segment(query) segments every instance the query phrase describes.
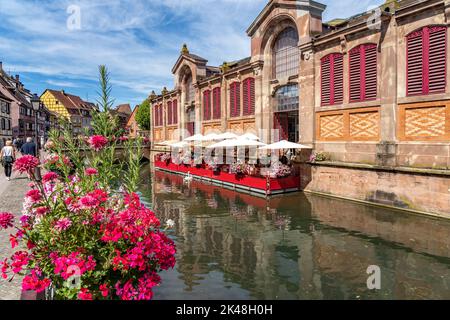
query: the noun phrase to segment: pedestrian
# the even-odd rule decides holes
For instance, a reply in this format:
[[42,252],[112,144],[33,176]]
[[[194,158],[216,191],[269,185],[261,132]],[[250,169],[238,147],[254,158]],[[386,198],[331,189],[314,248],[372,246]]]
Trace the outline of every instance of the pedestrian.
[[36,157],[37,153],[37,149],[36,145],[31,137],[28,137],[25,144],[23,144],[20,150],[21,154],[24,155],[31,155],[35,157]]
[[12,167],[15,160],[15,151],[12,145],[12,141],[8,140],[7,142],[6,140],[6,146],[1,149],[1,161],[4,168],[7,181],[11,181]]

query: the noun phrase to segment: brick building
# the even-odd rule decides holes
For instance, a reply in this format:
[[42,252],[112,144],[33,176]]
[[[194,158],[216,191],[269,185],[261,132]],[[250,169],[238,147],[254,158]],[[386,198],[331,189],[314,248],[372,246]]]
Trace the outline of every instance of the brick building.
[[0,93],[0,148],[4,147],[7,140],[12,140],[12,135],[11,114],[11,107],[10,107],[12,100]]
[[154,141],[175,140],[194,133],[207,133],[213,130],[222,131],[255,132],[267,143],[283,138],[311,146],[315,152],[326,152],[329,161],[307,164],[308,154],[303,154],[302,169],[302,182],[304,190],[444,215],[450,213],[450,123],[449,46],[450,0],[390,0],[372,12],[363,13],[347,19],[337,19],[327,23],[321,20],[326,6],[314,1],[302,0],[271,0],[247,30],[251,45],[251,57],[217,67],[209,66],[205,58],[192,54],[185,45],[172,70],[175,81],[175,88],[150,97],[152,104],[152,135]]
[[116,108],[112,110],[112,113],[117,116],[118,120],[118,124],[119,128],[125,129],[132,113],[131,106],[128,104],[121,104],[116,107]]
[[94,103],[84,101],[80,97],[67,93],[63,89],[61,91],[46,89],[40,98],[45,107],[51,112],[50,117],[51,119],[55,117],[56,113],[58,117],[65,118],[70,124],[74,135],[82,134],[86,129],[91,130],[92,111],[98,108]]

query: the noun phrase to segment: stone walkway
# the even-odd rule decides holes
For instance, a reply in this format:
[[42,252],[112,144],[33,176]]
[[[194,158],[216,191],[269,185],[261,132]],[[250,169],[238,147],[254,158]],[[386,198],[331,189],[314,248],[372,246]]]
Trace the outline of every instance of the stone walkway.
[[[28,184],[29,182],[26,176],[17,176],[14,172],[12,181],[7,181],[4,175],[2,167],[0,165],[0,212],[12,212],[17,218],[17,222],[21,215],[24,196],[28,189]],[[17,277],[11,282],[5,280],[0,277],[0,300],[19,300],[21,295],[21,277]],[[9,241],[9,234],[15,232],[13,228],[6,230],[0,230],[0,261],[9,256],[13,253]]]

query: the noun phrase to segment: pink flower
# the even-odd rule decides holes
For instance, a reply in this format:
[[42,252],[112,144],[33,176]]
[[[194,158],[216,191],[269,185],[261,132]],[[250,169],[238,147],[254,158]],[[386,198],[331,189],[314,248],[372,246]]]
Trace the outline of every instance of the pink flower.
[[88,176],[91,176],[98,175],[98,171],[94,168],[88,168],[85,170],[85,174]]
[[51,283],[50,279],[46,278],[40,280],[36,270],[32,270],[30,274],[25,276],[22,282],[22,289],[25,291],[32,290],[38,292],[38,293],[44,291]]
[[26,196],[33,204],[41,201],[42,199],[42,197],[40,191],[35,189],[32,189],[27,192]]
[[18,273],[22,271],[23,267],[27,265],[30,260],[29,254],[27,252],[23,251],[17,251],[11,258],[11,268],[13,272],[17,274]]
[[13,227],[14,217],[14,215],[10,213],[5,212],[1,212],[3,213],[0,213],[0,229],[9,229],[7,228]]
[[55,225],[54,227],[55,229],[56,230],[60,232],[67,230],[72,225],[72,221],[68,218],[63,218],[59,220],[58,220]]
[[99,286],[99,289],[103,297],[107,298],[109,294],[109,290],[107,285],[105,284],[103,284]]
[[59,178],[58,174],[57,174],[53,172],[49,172],[45,174],[42,178],[43,183],[50,182],[55,180]]
[[39,159],[33,156],[29,155],[26,155],[22,157],[18,159],[17,159],[14,165],[14,170],[19,172],[20,173],[32,173],[35,168],[39,165]]
[[124,136],[122,136],[118,139],[122,142],[124,142],[129,140],[128,137]]
[[78,299],[83,300],[93,300],[93,296],[89,291],[87,288],[82,288],[78,294]]
[[99,151],[105,147],[108,143],[108,139],[106,137],[99,135],[94,135],[96,136],[91,136],[88,141],[89,144],[91,148],[98,152]]

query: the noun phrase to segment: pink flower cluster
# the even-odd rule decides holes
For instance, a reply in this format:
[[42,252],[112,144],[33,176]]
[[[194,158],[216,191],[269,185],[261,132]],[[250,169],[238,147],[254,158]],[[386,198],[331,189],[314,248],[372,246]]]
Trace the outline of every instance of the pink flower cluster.
[[87,168],[85,171],[85,175],[88,176],[93,176],[98,175],[98,173],[97,169],[93,168]]
[[8,228],[13,227],[14,217],[14,215],[10,213],[6,212],[2,212],[1,214],[0,212],[0,229],[6,229]]
[[22,290],[27,291],[32,290],[37,292],[38,293],[43,291],[48,287],[50,286],[51,282],[51,280],[47,278],[41,279],[40,271],[32,270],[30,274],[25,276],[22,282]]
[[91,136],[88,140],[88,143],[92,149],[98,152],[99,151],[105,147],[108,143],[108,139],[106,137],[99,135],[93,135],[95,136]]
[[29,155],[25,155],[18,159],[16,161],[14,165],[14,170],[19,172],[20,173],[32,173],[35,168],[40,164],[39,159],[33,156]]
[[58,253],[54,252],[49,255],[55,267],[54,273],[61,276],[65,281],[73,275],[80,276],[87,272],[95,270],[96,263],[92,255],[86,258],[88,259],[83,259],[81,252],[74,252],[66,256],[58,256]]

